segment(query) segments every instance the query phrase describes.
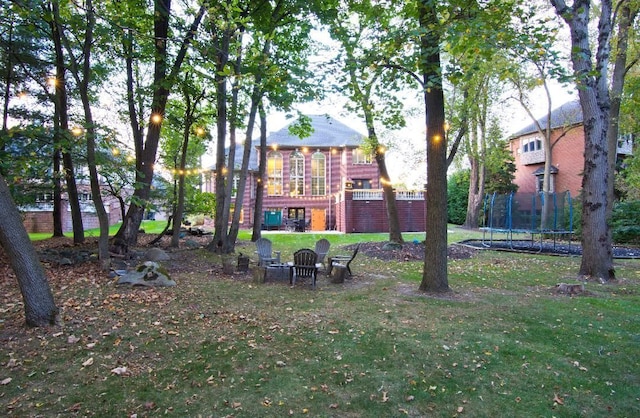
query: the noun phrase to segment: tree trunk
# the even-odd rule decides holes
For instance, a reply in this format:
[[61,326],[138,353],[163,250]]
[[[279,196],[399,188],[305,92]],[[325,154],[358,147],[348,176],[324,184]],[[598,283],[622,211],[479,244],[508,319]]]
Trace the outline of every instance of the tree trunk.
[[551,0],[557,12],[567,23],[570,29],[572,44],[572,60],[574,73],[577,78],[579,96],[582,109],[585,139],[585,157],[582,187],[582,255],[579,276],[603,282],[615,279],[613,263],[611,232],[607,222],[607,202],[609,171],[607,136],[610,100],[608,87],[607,72],[609,53],[609,36],[611,32],[611,0],[603,0],[601,4],[600,19],[598,27],[599,35],[598,39],[599,43],[596,59],[596,68],[592,66],[589,39],[589,22],[590,2],[586,0],[576,0],[569,9],[563,0]]
[[[168,61],[166,41],[169,35],[170,8],[171,0],[154,0],[154,20],[155,54],[153,96],[146,140],[143,145],[140,137],[135,141],[136,149],[136,184],[141,186],[134,191],[131,203],[121,226],[114,238],[114,251],[121,253],[126,252],[137,243],[138,232],[143,218],[146,201],[148,200],[154,172],[154,166],[160,137],[162,122],[170,89],[174,84],[187,52],[188,47],[196,34],[206,9],[202,5],[196,15],[194,20],[183,39],[170,73],[167,74]],[[127,65],[128,100],[131,122],[134,128],[139,126],[132,111],[135,107],[132,86],[132,79]],[[125,46],[129,46],[125,39]]]
[[12,199],[4,178],[0,175],[0,218],[0,242],[17,278],[24,303],[26,324],[30,326],[42,326],[58,324],[59,319],[59,311],[55,304],[53,296],[37,254],[24,227],[21,217]]
[[[96,127],[92,114],[91,104],[89,96],[89,84],[92,70],[90,64],[93,41],[93,30],[95,26],[95,15],[91,0],[86,0],[85,9],[87,22],[86,26],[82,57],[82,65],[79,69],[76,61],[71,61],[71,67],[78,86],[85,116],[85,120],[87,159],[87,164],[90,176],[90,186],[94,205],[99,224],[98,254],[102,269],[107,272],[110,267],[110,257],[108,245],[109,233],[109,219],[103,203],[102,192],[98,175],[96,157]],[[61,37],[64,41],[71,57],[71,47],[65,35],[61,30]],[[56,22],[61,28],[59,15],[56,8],[54,14]]]
[[404,241],[402,236],[398,213],[396,201],[396,195],[391,183],[386,165],[386,161],[384,152],[381,152],[376,149],[375,154],[375,158],[377,163],[380,176],[382,180],[382,186],[387,212],[387,217],[389,224],[389,242],[396,243],[402,244]]
[[256,192],[253,224],[252,241],[255,242],[261,237],[262,204],[264,193],[263,180],[264,180],[266,161],[266,149],[267,127],[267,122],[266,113],[262,102],[261,100],[259,105],[260,127],[260,139],[259,160],[259,164],[256,185]]
[[418,9],[420,24],[424,31],[420,37],[421,56],[420,65],[423,78],[427,133],[426,137],[427,145],[427,209],[426,224],[427,232],[422,282],[419,287],[421,291],[440,292],[449,292],[447,269],[447,179],[446,175],[447,167],[446,159],[447,147],[444,126],[445,120],[439,45],[440,37],[437,33],[439,22],[436,10],[437,2],[433,0],[419,0]]
[[470,179],[468,201],[465,221],[463,227],[471,229],[478,228],[479,226],[479,215],[484,199],[484,164],[477,158],[469,154],[470,170]]
[[627,54],[630,28],[638,13],[637,7],[632,11],[628,3],[624,3],[621,7],[618,19],[617,51],[614,63],[611,86],[611,105],[609,113],[609,125],[607,134],[609,171],[607,199],[607,219],[611,216],[615,199],[615,180],[617,153],[617,147],[619,132],[619,117],[625,77],[627,70]]
[[[65,67],[62,45],[62,36],[59,23],[57,19],[51,19],[50,24],[55,51],[55,65],[56,69],[55,92],[55,98],[58,110],[57,115],[59,119],[59,137],[66,142],[70,140],[69,133],[68,100],[66,86],[66,65]],[[84,229],[82,220],[82,216],[75,179],[72,157],[70,152],[61,151],[62,161],[67,190],[68,201],[71,209],[74,243],[77,244],[84,242]],[[51,2],[51,11],[54,16],[59,16],[58,2]],[[66,143],[64,147],[70,147],[71,144]]]

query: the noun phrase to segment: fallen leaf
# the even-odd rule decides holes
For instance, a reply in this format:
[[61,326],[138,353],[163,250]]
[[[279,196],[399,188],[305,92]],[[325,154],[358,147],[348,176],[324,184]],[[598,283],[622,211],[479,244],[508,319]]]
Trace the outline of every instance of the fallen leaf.
[[82,365],[83,367],[87,367],[93,365],[94,361],[93,357],[92,357],[83,362]]
[[79,342],[80,340],[80,338],[73,335],[69,335],[71,336],[68,336],[67,341],[70,344],[75,344]]
[[119,366],[111,370],[111,373],[114,374],[121,376],[122,375],[128,375],[129,373],[127,367],[123,366]]
[[461,406],[457,408],[457,412],[460,413],[462,413],[464,411],[464,407]]
[[12,378],[8,377],[10,378],[6,378],[1,381],[0,380],[0,385],[5,385],[9,384],[12,380]]
[[565,404],[564,403],[563,399],[556,393],[555,395],[554,393],[554,397],[553,399],[554,403],[561,405]]

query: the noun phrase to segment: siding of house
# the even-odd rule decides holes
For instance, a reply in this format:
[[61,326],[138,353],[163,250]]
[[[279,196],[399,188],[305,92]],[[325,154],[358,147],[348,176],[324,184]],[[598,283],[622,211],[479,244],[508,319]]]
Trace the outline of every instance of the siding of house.
[[[584,138],[582,126],[576,126],[564,135],[554,146],[552,151],[553,165],[559,170],[554,176],[553,190],[557,192],[569,190],[572,196],[577,196],[581,189],[583,162]],[[527,142],[531,139],[540,136],[537,134],[531,134],[513,138],[509,144],[509,148],[515,159],[516,170],[514,183],[518,185],[518,192],[532,193],[537,191],[537,177],[533,173],[537,170],[544,168],[544,150],[542,150],[542,158],[531,159],[524,153],[522,144]],[[552,132],[552,143],[554,143],[561,134],[563,130],[557,129]]]

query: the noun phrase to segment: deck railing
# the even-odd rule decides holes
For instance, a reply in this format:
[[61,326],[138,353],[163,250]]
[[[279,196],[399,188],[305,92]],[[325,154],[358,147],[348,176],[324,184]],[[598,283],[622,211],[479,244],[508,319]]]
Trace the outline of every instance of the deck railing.
[[[383,193],[382,189],[353,189],[352,192],[353,200],[383,200]],[[396,200],[424,200],[424,191],[396,191]]]

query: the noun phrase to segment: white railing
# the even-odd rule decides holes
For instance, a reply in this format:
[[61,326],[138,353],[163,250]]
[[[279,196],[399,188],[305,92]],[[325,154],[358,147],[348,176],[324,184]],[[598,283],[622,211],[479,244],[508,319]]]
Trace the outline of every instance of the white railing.
[[[383,200],[383,193],[382,189],[352,189],[353,200]],[[424,191],[395,191],[396,200],[424,200]]]
[[422,191],[396,191],[396,200],[424,200],[424,192]]
[[382,190],[374,189],[354,189],[352,192],[353,196],[353,200],[383,200],[383,194]]

